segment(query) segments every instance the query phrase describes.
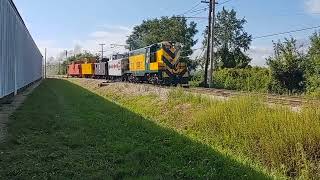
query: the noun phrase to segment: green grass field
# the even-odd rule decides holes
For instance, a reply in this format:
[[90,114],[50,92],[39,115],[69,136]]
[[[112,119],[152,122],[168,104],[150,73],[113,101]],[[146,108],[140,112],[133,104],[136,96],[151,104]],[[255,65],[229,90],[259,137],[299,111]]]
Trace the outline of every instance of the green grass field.
[[151,93],[138,93],[146,88],[139,88],[135,85],[128,84],[120,85],[111,85],[97,89],[97,83],[91,80],[77,79],[70,79],[71,82],[78,84],[101,96],[121,104],[128,109],[154,122],[160,126],[165,127],[184,135],[189,138],[206,145],[217,151],[232,157],[242,164],[247,164],[261,172],[265,172],[276,179],[282,178],[303,179],[320,179],[320,108],[316,105],[309,104],[305,107],[302,107],[300,112],[295,112],[286,107],[268,105],[263,98],[252,96],[237,97],[227,101],[214,100],[204,96],[188,94],[181,90],[176,90],[170,91],[166,98],[159,95],[157,91],[151,90]]
[[24,104],[12,117],[9,126],[9,136],[6,144],[0,144],[0,179],[269,179],[269,177],[214,150],[209,146],[194,140],[171,129],[160,125],[156,120],[150,119],[118,105],[69,82],[62,80],[46,80],[33,92]]

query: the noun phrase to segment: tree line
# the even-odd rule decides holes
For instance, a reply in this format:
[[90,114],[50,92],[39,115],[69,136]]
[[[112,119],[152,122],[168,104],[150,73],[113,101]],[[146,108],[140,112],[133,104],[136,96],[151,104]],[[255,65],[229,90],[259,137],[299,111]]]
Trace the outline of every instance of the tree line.
[[[306,51],[297,45],[297,41],[293,38],[287,38],[281,41],[274,42],[274,51],[273,55],[266,59],[267,64],[267,68],[251,67],[250,63],[252,60],[247,53],[250,48],[253,38],[245,29],[244,27],[247,22],[245,18],[238,18],[235,9],[228,10],[224,8],[217,14],[214,30],[215,64],[215,74],[214,83],[216,87],[245,90],[249,83],[248,80],[257,79],[256,85],[251,86],[248,90],[253,91],[258,91],[282,93],[303,93],[308,92],[312,93],[320,91],[320,33],[314,33],[310,38],[310,48]],[[172,17],[164,17],[145,20],[140,25],[136,26],[126,42],[131,49],[137,49],[155,43],[168,40],[181,42],[184,45],[182,51],[182,60],[188,63],[190,72],[193,72],[193,80],[200,82],[204,69],[205,55],[195,60],[191,60],[190,57],[193,53],[192,47],[199,41],[194,38],[198,32],[196,23],[192,22],[188,23],[187,18],[174,16]],[[202,43],[205,48],[207,44],[207,28],[203,33],[204,39]],[[238,80],[238,82],[225,81],[230,77]]]

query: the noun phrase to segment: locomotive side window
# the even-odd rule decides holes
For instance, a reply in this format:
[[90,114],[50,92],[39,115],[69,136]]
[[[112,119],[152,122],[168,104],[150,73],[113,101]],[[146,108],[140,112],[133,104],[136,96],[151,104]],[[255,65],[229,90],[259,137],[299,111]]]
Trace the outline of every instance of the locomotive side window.
[[157,60],[156,54],[159,49],[159,46],[158,45],[154,45],[150,47],[150,63],[154,63],[158,61]]

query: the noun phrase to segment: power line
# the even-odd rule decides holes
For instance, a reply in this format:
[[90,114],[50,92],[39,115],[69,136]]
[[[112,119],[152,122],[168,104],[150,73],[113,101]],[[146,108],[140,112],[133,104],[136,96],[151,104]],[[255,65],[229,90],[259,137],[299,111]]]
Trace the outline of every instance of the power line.
[[204,8],[202,8],[191,11],[188,13],[195,13],[202,12],[208,10],[208,7]]
[[182,16],[189,13],[199,6],[200,4],[201,6],[201,2],[197,4],[190,9],[180,15]]
[[208,9],[209,8],[204,8],[203,11],[197,12],[199,13],[192,14],[192,16],[196,16],[202,13],[207,11]]
[[202,47],[200,48],[196,48],[188,50],[182,51],[181,52],[181,53],[185,52],[189,52],[194,51],[205,49],[207,47]]
[[187,17],[183,16],[184,17],[173,17],[176,18],[180,18],[183,19],[181,18],[190,19],[208,19],[208,17],[201,17],[191,16]]
[[[209,8],[210,7],[195,9],[197,7],[202,3],[204,2],[201,2],[197,4],[193,7],[184,13],[178,16],[183,16],[187,14],[194,13],[196,14],[192,14],[190,17],[186,17],[184,18],[191,19],[209,19],[206,17],[193,17],[196,16],[208,10]],[[216,2],[217,6],[225,4],[233,0],[227,0],[221,3],[217,3]]]
[[[201,12],[198,12],[198,13],[191,15],[194,16],[198,15],[202,13],[203,13],[203,12],[208,10],[210,8],[204,8],[203,10],[202,8],[203,11],[201,11],[199,10],[201,10],[201,9],[198,10],[196,10]],[[221,3],[216,3],[216,6],[219,6],[227,3],[233,0],[227,0]]]
[[252,39],[260,39],[270,37],[281,35],[293,33],[298,32],[305,31],[309,30],[316,29],[320,28],[320,26],[313,26],[315,27],[310,27],[306,28],[293,30],[284,32],[277,33],[271,34],[260,36],[255,37]]
[[219,6],[227,3],[233,0],[227,0],[225,1],[217,4],[217,6]]

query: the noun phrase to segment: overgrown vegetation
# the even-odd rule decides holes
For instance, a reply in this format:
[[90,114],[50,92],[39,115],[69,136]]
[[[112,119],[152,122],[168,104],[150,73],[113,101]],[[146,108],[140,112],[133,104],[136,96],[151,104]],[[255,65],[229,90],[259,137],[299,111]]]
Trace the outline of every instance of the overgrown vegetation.
[[306,67],[308,67],[307,82],[307,89],[310,94],[317,97],[320,97],[320,33],[315,33],[311,36],[310,41],[311,39],[311,44],[310,48],[308,52],[308,57],[310,60],[310,64]]
[[[320,33],[316,33],[310,37],[311,44],[307,54],[302,49],[302,47],[297,45],[297,41],[293,38],[287,39],[283,42],[279,41],[274,44],[274,55],[268,58],[267,61],[268,67],[264,68],[253,67],[239,68],[236,67],[232,68],[219,68],[214,74],[214,84],[216,88],[221,88],[234,90],[251,91],[285,94],[306,94],[320,98],[320,57],[319,53],[320,45]],[[202,81],[201,75],[201,71],[198,71],[192,79],[192,85],[200,85],[199,81]]]
[[267,59],[267,63],[270,68],[272,76],[272,80],[270,84],[270,92],[284,93],[289,92],[290,94],[295,93],[300,93],[305,91],[306,86],[305,81],[306,83],[306,76],[308,60],[304,54],[297,46],[297,42],[293,38],[287,39],[283,42],[274,43],[274,56]]
[[[266,93],[270,92],[269,89],[272,78],[270,70],[268,68],[256,67],[249,67],[241,69],[235,68],[227,68],[218,70],[214,72],[213,83],[214,87],[219,89],[223,89],[254,92]],[[191,87],[196,87],[200,86],[203,81],[203,74],[200,70],[192,76],[190,83]]]
[[[11,119],[9,127],[9,138],[7,144],[0,144],[0,179],[268,179],[267,176],[245,165],[239,163],[205,145],[190,139],[168,128],[156,124],[153,120],[122,107],[69,82],[61,80],[45,80],[26,101],[24,106],[17,111]],[[149,118],[153,112],[157,114],[159,109],[151,108],[158,103],[152,96],[138,98],[136,106],[145,101],[149,111]]]
[[[264,102],[263,99],[256,97],[240,97],[226,101],[213,100],[209,98],[187,94],[180,90],[170,92],[167,98],[160,97],[156,95],[141,95],[135,96],[133,92],[126,92],[114,86],[97,89],[90,84],[86,84],[84,80],[71,80],[95,92],[95,93],[113,100],[121,104],[125,107],[163,126],[170,128],[183,134],[186,136],[209,146],[236,159],[240,162],[256,167],[264,167],[268,170],[269,174],[279,178],[283,176],[287,178],[314,179],[320,178],[320,110],[317,105],[305,107],[299,112],[294,112],[288,108],[282,107],[271,107]],[[129,86],[127,90],[134,91]]]
[[[294,38],[287,39],[274,43],[274,55],[266,59],[270,74],[266,73],[257,73],[257,68],[253,68],[248,64],[252,61],[245,52],[249,49],[253,37],[245,31],[244,27],[246,19],[239,19],[235,10],[226,10],[224,7],[218,14],[216,19],[215,28],[214,44],[217,49],[215,55],[216,70],[213,84],[218,88],[223,88],[235,90],[244,90],[285,94],[309,94],[315,97],[320,97],[320,55],[319,51],[320,47],[320,33],[314,33],[310,38],[311,44],[307,54],[303,46],[299,46]],[[201,59],[200,57],[198,64],[200,68],[200,72],[204,72],[206,52]],[[190,84],[195,85],[201,85],[198,71]],[[203,47],[207,46],[207,28],[204,33]],[[254,82],[256,80],[261,80],[262,83]],[[265,83],[269,81],[267,86]],[[247,84],[252,82],[255,84]]]
[[217,88],[228,89],[232,90],[249,91],[261,92],[265,93],[268,92],[269,83],[271,78],[269,69],[265,68],[261,68],[255,67],[256,68],[236,69],[223,69],[219,71],[216,71],[214,75],[214,86]]

